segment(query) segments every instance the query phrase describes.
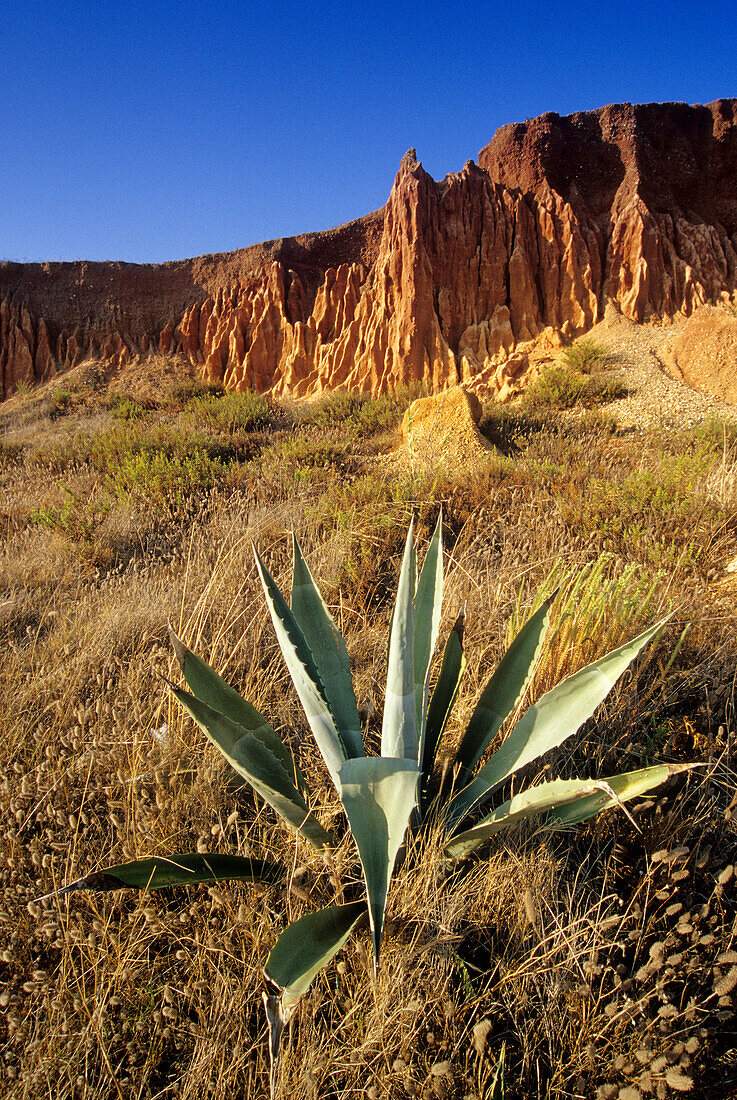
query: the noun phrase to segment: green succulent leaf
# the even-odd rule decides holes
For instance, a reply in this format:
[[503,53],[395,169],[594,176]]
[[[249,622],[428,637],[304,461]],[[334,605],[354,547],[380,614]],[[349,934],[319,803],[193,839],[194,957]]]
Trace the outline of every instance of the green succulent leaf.
[[254,735],[280,760],[288,774],[292,775],[305,798],[309,798],[309,788],[290,751],[283,743],[264,716],[225,681],[203,660],[186,647],[169,625],[169,632],[173,647],[184,678],[194,697],[214,710],[230,719],[238,726]]
[[499,831],[532,816],[545,815],[544,826],[555,828],[579,822],[608,808],[613,807],[646,793],[680,772],[691,769],[692,765],[664,764],[604,778],[599,780],[587,779],[553,780],[535,786],[507,800],[472,828],[456,836],[445,848],[445,855],[455,859],[462,858]]
[[382,728],[381,756],[410,760],[418,760],[418,736],[415,683],[414,624],[414,599],[416,587],[416,555],[414,545],[414,518],[408,532],[391,626],[386,691]]
[[361,733],[360,723],[345,643],[317,587],[306,563],[295,534],[293,540],[294,565],[291,598],[291,610],[302,632],[313,657],[330,709],[346,751],[352,758],[365,755]]
[[180,703],[212,742],[217,746],[228,762],[276,811],[289,824],[301,833],[318,850],[332,845],[332,839],[319,823],[281,760],[255,735],[183,690],[170,683],[170,688]]
[[691,770],[698,765],[692,764],[663,764],[608,777],[603,780],[604,788],[589,795],[584,795],[563,805],[552,808],[545,821],[546,827],[555,828],[576,824],[605,810],[647,793],[662,784],[675,775]]
[[429,690],[430,665],[437,641],[441,616],[443,593],[442,512],[439,518],[418,579],[414,602],[414,667],[416,714],[415,718],[418,740],[418,762],[421,766],[424,756],[424,747]]
[[343,945],[367,908],[365,900],[327,908],[307,914],[291,924],[282,932],[270,954],[265,967],[266,978],[280,988],[283,1001],[297,1001],[305,994],[317,973],[328,964]]
[[283,880],[285,873],[284,868],[276,863],[231,855],[190,853],[156,857],[108,867],[72,882],[55,892],[60,895],[75,891],[110,891],[125,888],[152,890],[168,887],[214,881],[233,880],[273,883]]
[[378,964],[387,896],[396,858],[412,813],[416,805],[419,770],[414,760],[380,757],[365,757],[348,761],[341,770],[339,792],[361,860],[367,890],[376,968]]
[[269,1033],[269,1047],[271,1068],[270,1079],[271,1097],[275,1094],[282,1033],[302,997],[319,971],[327,965],[344,944],[367,909],[365,900],[309,913],[287,927],[277,941],[269,957],[264,972],[268,990],[263,995]]
[[551,606],[557,592],[548,598],[521,629],[505,653],[486,686],[475,707],[457,753],[456,762],[461,767],[459,782],[464,783],[505,721],[518,705],[531,679],[543,646],[549,623]]
[[254,548],[256,562],[279,645],[314,736],[332,779],[337,788],[339,772],[348,755],[329,705],[327,695],[310,648],[296,619],[270,573]]
[[613,651],[560,682],[526,712],[503,743],[470,783],[455,795],[448,805],[447,820],[450,826],[460,823],[477,803],[513,774],[551,749],[557,747],[574,734],[593,713],[644,646],[661,632],[667,620],[663,620]]
[[444,650],[439,676],[428,707],[422,766],[423,783],[426,787],[433,772],[436,752],[457,696],[466,665],[463,649],[463,636],[465,611],[461,611],[452,628]]
[[495,1071],[488,1092],[488,1100],[505,1100],[505,1087],[504,1068],[506,1045],[506,1041],[502,1041]]

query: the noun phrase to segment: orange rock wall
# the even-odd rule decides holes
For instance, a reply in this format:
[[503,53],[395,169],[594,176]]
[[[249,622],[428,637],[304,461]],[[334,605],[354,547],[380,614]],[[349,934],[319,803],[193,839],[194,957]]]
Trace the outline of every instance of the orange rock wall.
[[121,366],[130,358],[156,352],[198,364],[206,378],[232,388],[305,396],[338,386],[379,393],[419,381],[438,391],[461,380],[484,392],[505,396],[528,365],[528,356],[587,330],[600,319],[609,300],[635,322],[682,313],[735,292],[737,272],[737,104],[732,100],[697,109],[681,105],[615,106],[563,118],[551,115],[500,130],[474,163],[436,183],[423,169],[412,150],[404,156],[385,210],[337,230],[257,246],[243,252],[168,265],[73,265],[74,292],[64,296],[64,272],[51,272],[59,285],[52,299],[28,265],[0,265],[0,396],[91,357]]

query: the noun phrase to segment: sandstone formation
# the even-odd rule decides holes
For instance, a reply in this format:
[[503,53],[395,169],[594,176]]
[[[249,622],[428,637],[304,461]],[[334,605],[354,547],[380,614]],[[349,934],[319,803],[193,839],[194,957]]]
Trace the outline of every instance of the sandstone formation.
[[660,350],[660,356],[667,370],[674,376],[696,389],[713,395],[729,403],[737,403],[737,310],[733,312],[724,309],[705,306],[695,311],[686,322],[674,342]]
[[238,252],[161,265],[101,264],[0,264],[0,397],[91,357],[118,367],[135,357],[173,356],[198,366],[206,378],[234,388],[304,396],[339,386],[380,393],[420,380],[437,392],[461,382],[480,393],[504,399],[520,389],[531,365],[597,322],[610,302],[634,322],[689,314],[705,303],[730,299],[737,282],[737,100],[720,100],[704,108],[680,104],[616,105],[563,118],[553,114],[501,129],[473,162],[436,183],[409,150],[403,159],[385,209],[335,230],[264,243]]
[[411,403],[405,413],[401,428],[406,450],[411,462],[415,464],[435,466],[440,463],[450,464],[456,470],[468,462],[473,466],[480,456],[494,449],[477,428],[483,408],[476,396],[458,385],[432,396],[418,399]]

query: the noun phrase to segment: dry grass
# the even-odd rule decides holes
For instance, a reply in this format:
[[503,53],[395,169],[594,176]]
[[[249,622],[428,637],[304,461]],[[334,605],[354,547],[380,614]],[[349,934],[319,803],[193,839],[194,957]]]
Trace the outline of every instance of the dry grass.
[[[525,619],[542,593],[562,583],[552,646],[531,690],[535,694],[671,609],[675,619],[658,648],[554,763],[554,773],[605,773],[663,760],[701,760],[708,765],[633,809],[555,836],[521,826],[449,877],[435,836],[409,849],[390,896],[382,972],[374,986],[368,936],[362,930],[317,979],[289,1029],[281,1074],[282,1095],[293,1097],[485,1097],[503,1045],[508,1097],[728,1095],[737,1085],[734,1057],[735,922],[734,739],[734,590],[724,566],[737,552],[732,456],[712,430],[680,439],[619,435],[599,419],[504,425],[505,449],[460,478],[428,469],[402,471],[382,457],[401,410],[340,399],[298,421],[293,412],[272,408],[268,425],[242,429],[201,392],[134,396],[146,412],[122,418],[103,391],[82,383],[68,401],[26,396],[2,412],[0,608],[3,831],[0,916],[0,1095],[18,1098],[262,1097],[268,1080],[260,969],[284,922],[359,885],[357,857],[347,841],[326,863],[284,828],[248,789],[233,787],[214,751],[172,703],[158,674],[173,674],[166,621],[272,720],[300,759],[328,826],[339,814],[268,625],[249,547],[255,540],[280,585],[289,585],[289,531],[296,530],[348,642],[360,704],[381,710],[387,621],[408,515],[415,510],[424,540],[443,502],[449,567],[443,632],[466,602],[468,671],[447,740],[452,746],[508,638],[508,622]],[[150,854],[200,848],[279,858],[292,868],[288,889],[229,884],[153,894],[37,898],[89,869]],[[64,485],[86,506],[111,494],[101,459],[110,436],[183,448],[201,408],[201,448],[227,444],[230,458],[217,477],[168,496],[143,477],[136,497],[120,496],[90,532],[37,523],[33,513],[65,501]],[[375,714],[365,728],[371,745],[380,726]],[[685,621],[694,623],[671,662]]]

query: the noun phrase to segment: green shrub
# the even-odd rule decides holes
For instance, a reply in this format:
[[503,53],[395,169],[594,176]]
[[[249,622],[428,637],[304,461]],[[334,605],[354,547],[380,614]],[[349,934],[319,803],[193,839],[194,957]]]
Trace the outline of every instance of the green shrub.
[[586,407],[590,407],[609,403],[626,397],[630,392],[625,384],[617,380],[609,378],[598,378],[588,377],[584,386],[580,403]]
[[338,391],[327,393],[315,400],[298,406],[294,411],[295,421],[302,424],[309,424],[319,427],[333,427],[339,425],[353,437],[369,436],[395,429],[409,404],[422,394],[420,387],[402,387],[394,393],[375,398],[369,395],[350,391]]
[[222,395],[225,391],[220,383],[209,383],[196,379],[187,379],[173,384],[168,392],[167,397],[168,404],[175,408],[185,408],[192,402],[205,398]]
[[145,404],[126,394],[122,393],[116,393],[111,395],[108,402],[108,406],[112,414],[116,419],[124,421],[134,421],[143,419],[147,414],[149,410]]
[[570,409],[579,406],[587,408],[607,403],[626,396],[628,391],[625,385],[612,379],[590,377],[578,370],[562,364],[554,364],[544,369],[540,374],[524,391],[522,399],[522,408],[526,411],[539,412],[545,408]]
[[210,488],[225,477],[230,467],[219,458],[212,458],[206,451],[196,450],[189,454],[169,454],[157,450],[128,456],[118,465],[110,469],[106,481],[109,491],[119,499],[132,499],[148,504],[169,505],[180,504],[193,493]]
[[287,467],[312,468],[342,467],[348,457],[348,446],[323,438],[312,438],[298,435],[283,439],[279,439],[263,453],[263,461],[275,461]]
[[66,499],[61,507],[50,505],[42,506],[31,513],[30,521],[38,526],[61,533],[66,539],[70,547],[87,555],[94,547],[98,530],[111,508],[111,502],[106,499],[84,499],[65,486]]
[[538,377],[525,388],[522,398],[522,407],[526,410],[536,411],[546,408],[555,408],[566,409],[574,407],[581,400],[587,381],[585,376],[563,365],[552,365],[544,369]]
[[268,401],[263,395],[248,391],[240,393],[233,392],[220,395],[212,394],[195,398],[189,402],[188,410],[196,419],[232,434],[239,431],[249,431],[262,430],[269,425],[272,415]]
[[165,426],[151,426],[136,420],[122,424],[116,424],[105,431],[93,434],[80,433],[59,444],[43,445],[36,450],[32,459],[33,464],[54,473],[59,473],[82,466],[106,476],[115,476],[119,468],[141,455],[152,459],[157,454],[182,461],[188,458],[203,456],[213,462],[235,460],[240,456],[239,448],[231,443],[224,443],[205,433],[182,432]]
[[588,373],[596,367],[604,366],[609,360],[610,354],[607,349],[592,337],[584,337],[561,352],[560,358],[565,365],[574,370],[584,373]]
[[720,454],[725,460],[729,458],[731,450],[737,445],[737,423],[733,420],[728,420],[711,415],[691,428],[685,436],[681,432],[676,439],[672,433],[663,437],[663,443],[674,449],[676,453],[681,453],[685,449],[691,453]]
[[50,405],[49,414],[52,419],[56,419],[64,415],[70,411],[72,404],[72,394],[69,390],[63,389],[59,389],[52,396]]

